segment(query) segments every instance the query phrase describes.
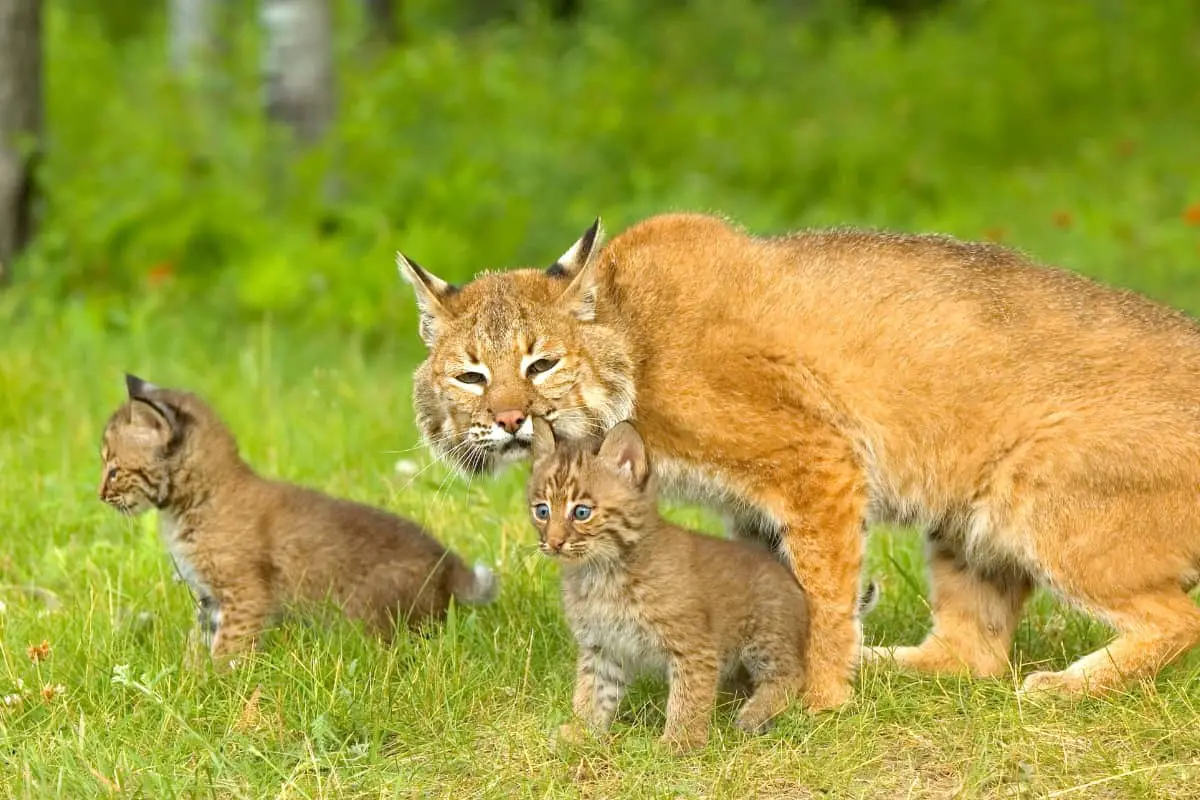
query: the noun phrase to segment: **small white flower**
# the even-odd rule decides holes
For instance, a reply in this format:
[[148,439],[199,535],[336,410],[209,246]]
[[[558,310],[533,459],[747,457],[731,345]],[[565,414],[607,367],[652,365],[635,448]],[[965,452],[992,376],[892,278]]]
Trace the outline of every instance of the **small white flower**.
[[395,464],[394,468],[397,475],[406,476],[412,476],[418,473],[420,469],[419,463],[411,459],[399,459]]
[[118,665],[113,665],[111,683],[118,685],[128,685],[130,680],[129,675],[130,666],[127,664],[120,664]]
[[9,694],[2,697],[3,704],[7,707],[15,707],[20,705],[22,701],[21,695],[17,694]]

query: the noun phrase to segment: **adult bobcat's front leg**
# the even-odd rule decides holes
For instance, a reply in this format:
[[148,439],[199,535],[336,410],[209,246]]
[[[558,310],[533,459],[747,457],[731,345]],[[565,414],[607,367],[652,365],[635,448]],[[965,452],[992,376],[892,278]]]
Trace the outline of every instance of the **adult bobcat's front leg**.
[[852,693],[850,681],[861,641],[857,610],[863,546],[863,523],[866,505],[866,481],[847,442],[835,431],[823,428],[810,432],[798,446],[793,464],[776,465],[773,483],[762,488],[769,507],[782,523],[781,550],[808,595],[810,616],[808,684],[804,694],[804,707],[813,712],[836,708],[848,700]]

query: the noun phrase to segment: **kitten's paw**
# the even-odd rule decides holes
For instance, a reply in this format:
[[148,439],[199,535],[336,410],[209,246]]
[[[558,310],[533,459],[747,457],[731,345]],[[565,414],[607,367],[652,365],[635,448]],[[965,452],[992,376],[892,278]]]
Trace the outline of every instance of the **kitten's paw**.
[[739,714],[734,723],[738,729],[749,735],[760,735],[768,733],[774,728],[775,724],[774,719],[769,719],[763,720],[756,715],[754,716]]
[[552,747],[565,746],[577,746],[594,740],[594,733],[579,721],[573,721],[559,726],[550,736]]
[[708,738],[707,731],[697,731],[682,731],[665,733],[660,737],[659,742],[673,753],[677,755],[683,755],[704,748],[707,744]]

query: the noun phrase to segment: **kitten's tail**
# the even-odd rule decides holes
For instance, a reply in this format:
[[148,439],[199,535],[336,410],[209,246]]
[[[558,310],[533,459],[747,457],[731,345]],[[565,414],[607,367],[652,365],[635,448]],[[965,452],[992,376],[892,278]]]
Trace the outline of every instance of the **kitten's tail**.
[[499,581],[494,571],[481,562],[476,562],[473,568],[469,568],[460,561],[454,565],[450,584],[451,592],[457,602],[468,604],[487,604],[495,600],[499,590]]

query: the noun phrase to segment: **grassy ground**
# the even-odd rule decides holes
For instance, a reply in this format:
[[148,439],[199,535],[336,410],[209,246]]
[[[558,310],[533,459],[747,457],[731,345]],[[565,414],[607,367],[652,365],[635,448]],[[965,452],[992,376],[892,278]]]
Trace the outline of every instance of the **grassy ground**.
[[[66,309],[54,321],[10,318],[0,358],[0,697],[0,796],[291,797],[544,797],[844,797],[1200,797],[1199,659],[1193,656],[1149,685],[1112,700],[1030,702],[1014,696],[1014,681],[928,680],[873,669],[860,676],[856,700],[841,712],[811,718],[796,709],[768,737],[746,738],[731,727],[729,709],[720,710],[710,747],[692,758],[675,759],[656,749],[665,699],[662,686],[648,681],[633,691],[611,743],[567,751],[553,750],[547,736],[568,713],[574,651],[559,610],[556,569],[536,555],[519,491],[524,471],[468,485],[428,462],[412,428],[407,379],[415,357],[411,330],[369,347],[351,339],[308,338],[269,326],[220,328],[203,317],[155,312],[101,323]],[[189,386],[207,395],[239,433],[246,457],[261,470],[393,509],[421,520],[464,555],[498,563],[504,585],[497,605],[460,613],[438,634],[385,648],[352,629],[288,625],[276,631],[248,668],[226,677],[182,669],[183,643],[193,616],[189,598],[157,541],[155,521],[123,519],[97,501],[98,436],[108,413],[121,399],[126,368],[163,384]],[[865,625],[870,642],[916,642],[927,624],[919,543],[911,531],[875,531],[868,566],[883,579],[884,599]],[[1040,596],[1021,627],[1017,651],[1022,661],[1059,665],[1104,641],[1106,631]],[[714,531],[713,519],[694,509],[673,508],[671,515]],[[47,657],[30,657],[29,646],[49,643]],[[416,478],[396,466],[404,460],[420,465]],[[57,603],[27,589],[31,584],[54,593]]]

